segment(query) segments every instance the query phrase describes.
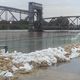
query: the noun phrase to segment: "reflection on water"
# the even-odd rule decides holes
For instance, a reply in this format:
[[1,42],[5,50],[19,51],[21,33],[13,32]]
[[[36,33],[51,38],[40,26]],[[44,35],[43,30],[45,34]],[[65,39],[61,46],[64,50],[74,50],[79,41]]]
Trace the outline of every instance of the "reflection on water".
[[40,49],[38,50],[42,49],[43,45],[42,47],[43,42],[42,44],[43,40],[42,39],[42,33],[32,32],[31,31],[28,35],[28,42],[25,43],[28,44],[27,49],[28,47],[28,52],[35,51],[33,50],[37,50]]
[[[22,31],[14,30],[16,31],[13,30],[9,31],[11,30],[5,31],[6,30],[2,31],[1,29],[0,34],[0,45],[7,45],[9,50],[10,51],[14,51],[15,50],[23,52],[29,52],[37,50],[39,50],[51,47],[55,47],[62,46],[67,44],[76,42],[76,40],[73,40],[73,39],[76,35],[77,33],[78,35],[79,31],[77,32],[73,31],[73,32],[68,31],[70,32],[66,31],[62,32],[58,31],[60,32],[56,31],[55,32],[53,31],[45,31],[41,33],[39,32],[40,33],[34,32],[29,32],[25,30],[20,30]],[[77,41],[79,42],[80,42],[79,37]]]

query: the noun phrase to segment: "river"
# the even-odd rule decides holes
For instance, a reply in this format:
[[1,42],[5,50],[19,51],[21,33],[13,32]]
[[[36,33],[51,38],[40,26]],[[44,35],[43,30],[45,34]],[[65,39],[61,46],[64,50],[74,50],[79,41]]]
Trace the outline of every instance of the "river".
[[[37,50],[45,49],[50,47],[54,47],[63,46],[67,44],[73,43],[77,43],[80,42],[79,37],[80,39],[79,32],[80,31],[52,31],[54,30],[50,31],[45,31],[41,33],[42,32],[36,33],[38,32],[29,32],[26,30],[1,30],[0,33],[0,45],[4,45],[8,46],[8,50],[12,52],[12,51],[17,50],[15,51],[27,52],[31,52]],[[78,36],[76,37],[76,34]],[[75,39],[77,38],[78,38],[79,39]]]
[[[0,45],[4,45],[8,46],[8,51],[13,52],[11,51],[15,51],[14,50],[28,53],[33,51],[45,49],[51,47],[57,47],[62,46],[62,47],[68,44],[77,43],[79,43],[80,41],[80,33],[79,33],[80,31],[79,30],[67,31],[68,30],[64,31],[55,31],[51,30],[51,31],[48,30],[41,33],[42,32],[29,32],[26,30],[1,30],[0,33]],[[76,58],[78,59],[74,59],[67,63],[59,64],[54,65],[54,66],[43,69],[39,69],[30,74],[19,77],[18,80],[80,80],[80,58]]]
[[70,62],[61,64],[57,64],[51,67],[40,69],[39,69],[32,73],[27,75],[21,75],[23,76],[19,75],[17,76],[19,76],[18,80],[80,80],[80,58],[76,59],[74,59]]

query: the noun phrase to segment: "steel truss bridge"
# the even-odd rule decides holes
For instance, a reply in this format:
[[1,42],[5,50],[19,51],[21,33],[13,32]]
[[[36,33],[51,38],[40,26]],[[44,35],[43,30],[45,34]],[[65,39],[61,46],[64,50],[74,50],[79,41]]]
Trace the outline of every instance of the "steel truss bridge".
[[[37,31],[38,30],[42,31],[41,28],[42,30],[41,25],[41,23],[40,23],[42,19],[42,4],[37,3],[33,2],[29,2],[29,10],[18,9],[16,8],[8,7],[4,6],[0,6],[0,21],[4,20],[7,21],[12,21],[10,22],[15,21],[20,21],[22,18],[23,17],[25,16],[26,17],[24,18],[28,20],[30,25],[29,30],[33,30],[31,31],[36,30]],[[40,27],[36,28],[35,29],[34,25],[35,17],[37,22],[38,20],[39,24],[38,23],[36,24]],[[24,16],[22,16],[23,14]],[[16,17],[16,15],[17,15],[17,16]]]
[[78,27],[80,24],[80,16],[60,16],[58,17],[52,17],[44,18],[44,19],[49,21],[47,22],[51,22],[58,18],[62,17],[68,19],[71,24],[73,24],[73,26],[77,25]]
[[[32,13],[27,10],[19,9],[10,7],[0,6],[0,21],[2,20],[11,21],[9,20],[14,21],[16,21],[21,20],[22,16],[22,14],[26,15],[26,18],[29,13]],[[17,16],[16,18],[15,13],[18,13],[19,17],[19,19],[17,19]],[[4,17],[5,17],[5,19],[1,18]],[[10,16],[11,16],[11,17],[10,18]]]
[[[32,31],[30,30],[35,31],[42,31],[42,27],[41,23],[44,23],[42,22],[43,20],[41,19],[48,20],[48,22],[54,21],[56,19],[60,17],[63,17],[68,19],[71,24],[73,24],[73,26],[77,25],[78,27],[80,24],[80,16],[65,16],[53,17],[43,18],[42,16],[43,14],[42,13],[43,7],[42,9],[42,4],[31,2],[29,4],[29,10],[26,10],[14,8],[10,7],[0,6],[0,21],[4,20],[9,21],[17,21],[21,20],[23,16],[22,15],[22,14],[25,15],[25,18],[29,19],[30,26],[29,30]],[[36,28],[34,25],[34,20],[35,22],[34,18],[35,20],[34,16],[36,15],[36,21],[38,22]],[[16,16],[17,13],[19,17]]]

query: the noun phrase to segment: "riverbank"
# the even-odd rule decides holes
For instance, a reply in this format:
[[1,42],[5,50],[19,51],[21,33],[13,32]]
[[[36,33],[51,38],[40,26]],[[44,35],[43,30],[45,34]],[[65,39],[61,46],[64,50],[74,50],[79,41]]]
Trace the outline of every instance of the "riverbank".
[[79,57],[80,55],[80,44],[70,44],[72,45],[67,45],[62,48],[63,47],[51,48],[45,49],[29,53],[23,53],[15,51],[11,53],[7,52],[6,54],[4,50],[1,50],[0,53],[0,76],[4,78],[1,80],[4,80],[6,78],[11,78],[11,80],[17,80],[15,76],[18,74],[24,74],[33,73],[31,72],[35,71],[36,68],[46,67],[53,66],[55,64],[66,62],[70,62],[70,60],[76,57]]

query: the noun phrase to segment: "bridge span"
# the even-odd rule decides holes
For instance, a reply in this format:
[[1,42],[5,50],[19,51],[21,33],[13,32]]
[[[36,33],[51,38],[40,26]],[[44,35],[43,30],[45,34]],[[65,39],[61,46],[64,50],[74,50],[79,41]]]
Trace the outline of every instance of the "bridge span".
[[56,17],[48,17],[43,19],[48,20],[48,22],[51,22],[61,17],[63,18],[67,18],[65,19],[69,20],[69,23],[72,24],[73,28],[76,24],[77,28],[80,24],[80,16],[60,16]]
[[[33,2],[29,2],[28,10],[19,9],[10,7],[2,6],[0,6],[0,21],[4,20],[8,21],[17,21],[21,20],[23,16],[21,15],[23,14],[27,17],[25,17],[29,22],[29,31],[43,31],[42,26],[43,20],[48,20],[49,22],[54,21],[54,20],[59,18],[60,17],[67,18],[70,22],[72,24],[74,25],[72,26],[77,25],[77,27],[80,23],[80,16],[66,16],[52,17],[43,18],[43,9],[42,4],[37,3]],[[16,13],[20,16],[19,17],[18,19],[17,16],[14,14]],[[3,14],[5,18],[6,19],[3,19]]]
[[4,6],[0,6],[0,10],[9,11],[19,13],[26,14],[30,12],[27,10],[20,9],[9,7]]
[[[19,9],[10,7],[2,6],[0,6],[0,21],[4,20],[7,21],[12,21],[10,22],[14,21],[18,21],[22,19],[22,14],[26,15],[26,17],[24,18],[28,19],[30,26],[29,27],[29,31],[42,31],[41,25],[42,17],[42,12],[43,8],[42,10],[42,4],[37,3],[33,2],[29,2],[28,10]],[[17,13],[19,17],[18,19],[17,16],[14,14]],[[33,23],[36,21],[37,21],[37,27],[36,24]],[[5,19],[2,18],[4,15]],[[10,16],[11,16],[11,17],[10,18]],[[35,26],[36,26],[36,27],[35,28]]]

